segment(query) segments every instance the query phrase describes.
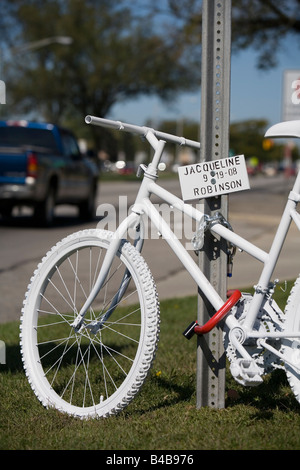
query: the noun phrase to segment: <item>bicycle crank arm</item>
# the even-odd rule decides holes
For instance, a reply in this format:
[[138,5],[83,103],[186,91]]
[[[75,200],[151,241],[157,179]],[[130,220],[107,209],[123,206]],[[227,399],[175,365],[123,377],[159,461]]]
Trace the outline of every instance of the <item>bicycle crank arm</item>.
[[204,325],[200,326],[197,321],[192,322],[182,334],[188,339],[192,339],[191,338],[194,334],[201,335],[205,334],[209,332],[225,317],[238,301],[242,295],[240,291],[236,290],[229,298],[225,303]]

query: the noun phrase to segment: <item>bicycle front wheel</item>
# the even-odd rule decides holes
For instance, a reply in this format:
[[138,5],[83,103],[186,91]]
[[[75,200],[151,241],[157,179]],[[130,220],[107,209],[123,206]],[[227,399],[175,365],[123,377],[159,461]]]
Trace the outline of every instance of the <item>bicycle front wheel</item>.
[[[35,393],[44,406],[56,408],[62,412],[81,417],[103,417],[115,414],[129,404],[141,387],[153,362],[157,345],[159,330],[159,306],[154,282],[149,269],[142,257],[128,241],[123,241],[104,284],[98,295],[86,314],[83,327],[76,331],[72,325],[95,282],[112,235],[108,231],[92,229],[78,232],[65,238],[50,250],[36,270],[27,291],[21,318],[21,350],[24,367],[30,383]],[[112,309],[112,301],[124,285],[124,272],[130,275],[130,283],[116,305]],[[113,312],[106,322],[99,321],[108,310]]]

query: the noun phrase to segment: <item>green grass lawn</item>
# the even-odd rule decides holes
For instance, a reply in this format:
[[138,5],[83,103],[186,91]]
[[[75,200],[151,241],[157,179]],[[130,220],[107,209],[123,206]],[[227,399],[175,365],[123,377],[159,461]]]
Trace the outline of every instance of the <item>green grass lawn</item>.
[[[63,415],[56,411],[44,409],[31,390],[22,368],[19,345],[19,322],[0,325],[0,339],[6,343],[7,364],[0,366],[1,399],[0,404],[0,449],[13,450],[18,449],[81,450],[217,450],[300,450],[300,407],[288,385],[284,371],[278,371],[267,377],[261,386],[253,388],[246,388],[238,385],[227,371],[226,386],[226,405],[224,409],[196,408],[196,338],[188,341],[182,336],[182,331],[194,319],[197,306],[197,297],[192,297],[161,302],[161,336],[157,356],[150,375],[138,396],[128,408],[117,416],[110,418],[84,421]],[[278,303],[284,302],[287,294],[278,289],[280,296]]]

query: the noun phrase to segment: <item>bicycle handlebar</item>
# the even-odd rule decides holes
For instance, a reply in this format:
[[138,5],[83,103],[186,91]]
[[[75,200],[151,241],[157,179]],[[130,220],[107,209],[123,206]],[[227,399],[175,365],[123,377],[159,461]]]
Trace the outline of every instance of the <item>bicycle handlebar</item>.
[[112,120],[97,117],[89,115],[85,117],[85,123],[96,125],[107,128],[128,132],[139,135],[146,136],[150,132],[154,134],[158,138],[170,142],[195,148],[200,149],[200,143],[192,140],[166,133],[144,126],[143,127],[139,126]]

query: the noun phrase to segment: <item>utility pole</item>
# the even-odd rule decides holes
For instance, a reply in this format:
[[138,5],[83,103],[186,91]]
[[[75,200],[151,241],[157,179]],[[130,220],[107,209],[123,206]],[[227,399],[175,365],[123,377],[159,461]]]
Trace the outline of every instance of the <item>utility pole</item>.
[[[200,162],[220,159],[229,156],[230,95],[231,30],[231,0],[203,0],[202,7],[202,72],[201,95]],[[225,368],[226,362],[221,329],[217,327],[206,335],[197,337],[197,408],[205,406],[216,408],[225,408]],[[227,248],[225,242],[206,232],[204,246],[199,255],[199,265],[202,270],[220,296],[225,299],[227,286]],[[228,201],[227,196],[219,196],[203,200],[203,212],[211,216],[220,211],[226,219],[228,212]],[[198,309],[198,322],[201,326],[215,313],[210,305],[202,299],[200,291]]]

